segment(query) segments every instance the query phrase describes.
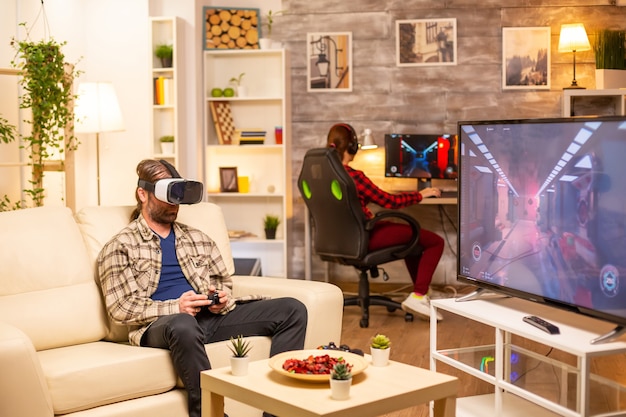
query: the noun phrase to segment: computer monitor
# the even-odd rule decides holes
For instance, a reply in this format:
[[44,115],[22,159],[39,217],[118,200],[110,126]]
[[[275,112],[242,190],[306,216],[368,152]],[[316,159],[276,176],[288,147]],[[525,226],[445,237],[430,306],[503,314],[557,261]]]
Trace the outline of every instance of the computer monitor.
[[413,178],[430,181],[434,179],[449,180],[455,180],[458,175],[458,142],[457,135],[441,134],[393,134],[385,134],[385,176],[399,178]]

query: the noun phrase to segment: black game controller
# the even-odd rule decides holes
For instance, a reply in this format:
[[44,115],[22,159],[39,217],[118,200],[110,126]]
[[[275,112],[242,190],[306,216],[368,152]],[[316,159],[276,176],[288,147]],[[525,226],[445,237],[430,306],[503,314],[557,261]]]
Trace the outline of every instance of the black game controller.
[[215,305],[220,304],[220,297],[217,291],[209,295],[209,300],[213,302],[212,303],[211,305]]

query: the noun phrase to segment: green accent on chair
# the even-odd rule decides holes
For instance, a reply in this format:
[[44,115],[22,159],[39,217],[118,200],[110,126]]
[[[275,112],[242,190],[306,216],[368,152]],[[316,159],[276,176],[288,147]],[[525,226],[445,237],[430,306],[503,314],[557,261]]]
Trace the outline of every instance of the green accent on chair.
[[306,180],[303,180],[302,183],[302,187],[304,195],[307,199],[310,199],[311,197],[311,191],[309,186]]
[[343,198],[341,187],[339,183],[336,179],[333,179],[331,183],[331,191],[334,197],[338,200],[342,200],[342,196]]

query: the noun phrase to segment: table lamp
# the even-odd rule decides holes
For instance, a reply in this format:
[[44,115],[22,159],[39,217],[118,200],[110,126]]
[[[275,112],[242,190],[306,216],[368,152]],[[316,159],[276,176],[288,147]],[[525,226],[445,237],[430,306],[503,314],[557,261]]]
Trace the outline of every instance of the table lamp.
[[558,52],[563,53],[573,52],[573,78],[572,83],[569,87],[565,87],[565,89],[585,88],[578,86],[576,78],[576,51],[586,51],[591,49],[590,43],[587,36],[583,23],[574,23],[572,24],[562,24],[561,29],[558,47]]
[[100,148],[99,139],[100,133],[109,132],[120,131],[124,130],[124,124],[118,100],[112,83],[104,82],[87,82],[79,84],[75,109],[75,133],[96,133],[97,189],[98,206],[101,202],[100,183]]

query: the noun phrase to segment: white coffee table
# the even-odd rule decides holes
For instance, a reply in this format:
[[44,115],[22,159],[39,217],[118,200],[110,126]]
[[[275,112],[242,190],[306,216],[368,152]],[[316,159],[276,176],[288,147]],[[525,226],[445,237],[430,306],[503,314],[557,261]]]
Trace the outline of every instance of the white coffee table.
[[458,381],[455,377],[392,361],[385,367],[374,367],[370,365],[365,371],[353,377],[353,382],[350,393],[350,399],[343,401],[331,400],[328,382],[314,383],[294,379],[277,373],[270,368],[266,359],[250,363],[248,376],[232,376],[230,366],[206,371],[201,373],[202,401],[202,417],[223,417],[224,409],[224,396],[281,417],[328,417],[332,416],[351,417],[371,417],[429,402],[434,400],[434,417],[455,417],[456,398]]

